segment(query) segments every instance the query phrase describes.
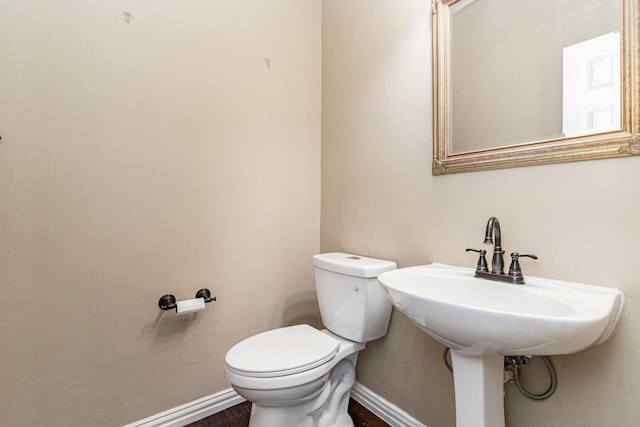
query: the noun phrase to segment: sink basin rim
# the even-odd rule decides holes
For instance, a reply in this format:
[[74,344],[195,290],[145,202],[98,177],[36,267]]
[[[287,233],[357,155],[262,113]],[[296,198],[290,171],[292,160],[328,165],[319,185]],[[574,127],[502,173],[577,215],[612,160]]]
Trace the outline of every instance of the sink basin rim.
[[[513,355],[544,355],[573,353],[601,343],[609,338],[620,316],[625,297],[618,289],[527,276],[528,285],[516,285],[475,278],[473,269],[437,263],[399,269],[381,274],[378,279],[395,308],[407,315],[411,321],[441,343],[470,355],[491,352]],[[427,294],[420,296],[416,289],[412,289],[404,279],[422,276],[426,279],[434,278],[438,280],[448,279],[465,281],[464,286],[486,290],[493,289],[526,296],[537,294],[543,298],[552,299],[559,304],[573,308],[574,312],[555,316],[548,313],[539,315],[522,313],[517,310],[492,310],[487,308],[461,304],[445,299],[429,298]],[[446,294],[450,299],[456,295],[455,288],[453,293]]]
[[[464,285],[488,292],[494,290],[514,294],[524,293],[536,298],[543,299],[562,306],[567,309],[563,315],[546,313],[542,314],[490,307],[480,307],[473,303],[456,301],[441,296],[412,294],[418,298],[424,298],[455,307],[463,307],[469,310],[491,312],[509,315],[516,315],[522,318],[540,319],[561,321],[570,318],[576,320],[581,318],[588,319],[609,317],[610,313],[606,309],[607,304],[600,304],[589,301],[584,294],[599,295],[610,298],[615,298],[621,294],[618,289],[530,276],[526,276],[527,284],[523,285],[517,285],[474,277],[475,271],[470,268],[450,266],[446,264],[434,263],[423,265],[403,268],[383,273],[378,278],[384,287],[393,289],[399,292],[408,292],[406,283],[397,283],[399,279],[419,279],[425,276],[425,272],[435,279],[461,281],[468,282]],[[578,306],[577,302],[583,303]]]

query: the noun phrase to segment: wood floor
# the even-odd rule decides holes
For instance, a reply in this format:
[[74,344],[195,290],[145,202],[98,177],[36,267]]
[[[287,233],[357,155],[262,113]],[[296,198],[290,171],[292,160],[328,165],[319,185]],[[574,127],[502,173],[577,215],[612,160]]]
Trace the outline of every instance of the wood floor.
[[[250,402],[244,402],[233,407],[188,425],[187,427],[247,427],[249,423],[249,419],[251,406]],[[387,423],[381,420],[353,399],[350,399],[349,412],[354,422],[354,427],[391,427]],[[294,426],[273,426],[276,427],[296,427]]]

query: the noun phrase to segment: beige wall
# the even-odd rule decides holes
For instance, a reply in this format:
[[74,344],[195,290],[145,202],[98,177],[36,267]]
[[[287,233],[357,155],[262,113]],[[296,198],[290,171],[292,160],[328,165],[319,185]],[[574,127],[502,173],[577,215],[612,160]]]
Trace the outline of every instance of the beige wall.
[[[477,258],[464,252],[465,247],[480,247],[487,219],[494,214],[501,220],[505,250],[538,254],[540,260],[523,262],[524,273],[622,288],[628,302],[614,336],[607,343],[575,355],[551,357],[559,376],[558,390],[550,400],[536,403],[523,397],[511,383],[506,386],[507,425],[522,427],[556,426],[561,427],[634,427],[640,417],[640,308],[636,307],[640,289],[637,255],[640,245],[639,159],[630,158],[432,177],[431,173],[430,2],[426,0],[324,0],[323,5],[323,42],[322,251],[341,250],[395,260],[401,267],[436,261],[473,267]],[[406,318],[395,312],[388,336],[368,345],[358,361],[358,380],[373,391],[395,403],[430,427],[454,426],[453,379],[442,363],[442,346],[413,327]],[[547,377],[534,366],[525,380],[535,392],[545,390]]]
[[[287,323],[318,320],[310,256],[319,250],[320,178],[321,0],[119,1],[0,1],[0,424],[8,426],[115,426],[138,420],[229,387],[223,373],[225,351],[234,343],[251,334]],[[174,293],[178,299],[192,298],[201,287],[209,287],[219,301],[193,317],[177,318],[171,313],[160,314],[157,303],[163,293]]]

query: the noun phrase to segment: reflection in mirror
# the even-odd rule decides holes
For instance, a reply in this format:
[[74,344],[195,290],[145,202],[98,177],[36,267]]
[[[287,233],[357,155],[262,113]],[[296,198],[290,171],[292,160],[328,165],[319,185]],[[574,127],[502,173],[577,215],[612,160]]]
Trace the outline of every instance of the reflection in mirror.
[[[618,0],[521,0],[515,1],[493,0],[459,1],[452,6],[450,63],[451,67],[451,152],[471,151],[553,138],[563,137],[563,49],[600,35],[620,31]],[[583,87],[579,74],[567,77],[578,86]],[[577,74],[587,71],[577,69]],[[619,120],[615,129],[620,128]]]
[[621,129],[620,104],[620,41],[619,32],[611,32],[563,48],[562,89],[562,136],[576,136],[605,131]]
[[638,123],[640,66],[633,56],[638,54],[639,1],[631,0],[434,0],[433,36],[434,44],[434,174],[621,156],[640,153],[640,140]]

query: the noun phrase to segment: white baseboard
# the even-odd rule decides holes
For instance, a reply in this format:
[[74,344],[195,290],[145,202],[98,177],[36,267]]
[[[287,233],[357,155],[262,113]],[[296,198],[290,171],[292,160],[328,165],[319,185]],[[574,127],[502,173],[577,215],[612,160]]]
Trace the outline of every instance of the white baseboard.
[[[227,409],[246,400],[231,389],[227,389],[212,395],[204,397],[136,422],[129,424],[123,427],[181,427]],[[378,417],[394,427],[426,427],[401,409],[373,392],[356,381],[351,391],[351,397]]]
[[378,417],[389,424],[393,427],[426,427],[426,426],[395,405],[389,402],[380,396],[376,394],[358,382],[355,382],[351,390],[351,397]]
[[227,409],[237,404],[244,402],[246,400],[236,393],[233,389],[229,388],[215,394],[201,398],[191,402],[174,408],[125,426],[123,427],[181,427]]

